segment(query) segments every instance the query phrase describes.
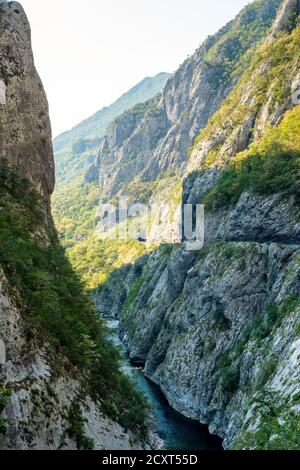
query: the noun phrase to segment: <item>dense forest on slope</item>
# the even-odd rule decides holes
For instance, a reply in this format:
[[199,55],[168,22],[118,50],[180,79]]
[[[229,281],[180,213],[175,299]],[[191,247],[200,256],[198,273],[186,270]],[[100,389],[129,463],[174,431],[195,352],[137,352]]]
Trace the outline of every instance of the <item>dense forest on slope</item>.
[[270,195],[278,193],[282,193],[287,196],[294,196],[295,205],[299,205],[300,201],[300,188],[299,184],[300,178],[300,106],[286,113],[282,122],[276,127],[268,130],[262,138],[256,141],[250,146],[248,150],[238,154],[231,160],[230,164],[222,174],[216,186],[204,197],[203,202],[205,203],[207,210],[215,210],[220,207],[228,207],[237,203],[243,192],[250,191],[262,195]]
[[92,182],[86,181],[86,170],[95,162],[99,149],[99,144],[108,126],[113,124],[121,115],[127,116],[131,108],[142,115],[145,108],[145,103],[161,92],[169,76],[165,73],[161,73],[152,78],[146,78],[126,93],[111,105],[80,124],[71,131],[55,139],[54,144],[57,182],[56,187],[52,200],[54,217],[62,243],[68,250],[70,258],[75,269],[83,278],[89,288],[94,288],[101,284],[113,270],[121,266],[124,261],[129,263],[141,255],[146,250],[142,243],[132,241],[125,243],[120,241],[115,243],[100,241],[95,233],[96,226],[95,221],[100,199],[102,192],[97,181]]

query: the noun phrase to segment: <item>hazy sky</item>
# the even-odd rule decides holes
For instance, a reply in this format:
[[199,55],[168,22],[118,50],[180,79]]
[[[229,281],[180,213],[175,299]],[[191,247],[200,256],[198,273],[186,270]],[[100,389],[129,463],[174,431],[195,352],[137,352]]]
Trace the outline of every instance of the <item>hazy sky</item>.
[[197,48],[207,35],[215,32],[228,21],[233,18],[249,0],[20,0],[26,11],[31,24],[33,45],[36,65],[45,86],[49,102],[54,136],[78,123],[101,108],[110,104],[123,93],[145,77],[164,71],[172,72]]

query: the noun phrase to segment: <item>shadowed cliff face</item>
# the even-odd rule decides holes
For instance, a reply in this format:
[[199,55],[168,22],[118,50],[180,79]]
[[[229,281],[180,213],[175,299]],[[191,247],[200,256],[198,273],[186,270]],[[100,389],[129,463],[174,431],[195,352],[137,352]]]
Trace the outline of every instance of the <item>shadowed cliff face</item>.
[[[121,414],[135,403],[134,413],[137,417],[135,395],[141,404],[141,417],[147,419],[144,400],[120,371],[115,349],[109,342],[88,296],[65,256],[64,250],[59,244],[50,213],[50,198],[54,185],[54,168],[48,105],[42,84],[35,69],[31,47],[29,23],[21,6],[15,2],[0,4],[0,295],[0,449],[30,450],[89,449],[129,449],[142,447],[141,438],[127,432],[121,420]],[[99,387],[100,382],[113,387],[105,390],[111,403],[112,396],[124,396],[124,385],[127,389],[128,405],[113,405],[114,416],[101,405],[104,399]],[[83,364],[81,360],[100,347],[103,363],[96,355]],[[94,335],[93,348],[83,343]],[[108,379],[103,378],[107,364]],[[122,391],[117,391],[122,380]],[[68,336],[75,348],[66,340]],[[75,330],[80,335],[76,339]]]
[[54,165],[52,145],[51,127],[49,117],[47,99],[40,79],[35,69],[31,45],[31,36],[30,27],[23,8],[16,2],[0,4],[0,81],[5,84],[6,92],[6,104],[0,104],[0,158],[5,159],[12,165],[17,168],[22,176],[27,178],[32,182],[47,204],[51,203],[50,198],[54,188]]

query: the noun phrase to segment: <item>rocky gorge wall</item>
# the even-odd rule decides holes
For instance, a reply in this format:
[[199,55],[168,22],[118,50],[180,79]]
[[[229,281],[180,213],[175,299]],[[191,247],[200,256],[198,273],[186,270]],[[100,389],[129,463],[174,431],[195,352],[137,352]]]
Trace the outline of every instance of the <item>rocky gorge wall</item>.
[[[240,216],[237,225],[230,225],[238,233],[232,238],[241,238],[241,232],[247,234],[245,241],[230,241],[228,234],[221,240],[211,239],[200,252],[188,252],[182,247],[163,247],[148,257],[144,257],[133,266],[114,273],[109,281],[96,295],[99,311],[114,312],[120,319],[120,334],[129,351],[132,362],[145,366],[145,375],[158,384],[172,406],[184,415],[209,425],[210,431],[222,437],[226,448],[298,448],[299,398],[300,385],[299,378],[300,251],[299,243],[285,235],[285,243],[272,243],[277,233],[273,230],[269,242],[267,230],[261,242],[251,240],[248,230],[252,214],[245,211],[245,220]],[[294,230],[299,225],[298,210]]]
[[[286,430],[278,425],[266,432],[266,442],[255,441],[255,433],[268,416],[272,417],[271,409],[276,408],[276,419],[286,421],[290,412],[295,412],[294,422],[298,420],[299,371],[299,247],[256,243],[217,242],[196,255],[175,248],[171,257],[159,252],[152,255],[142,269],[141,277],[135,276],[133,284],[128,285],[131,296],[135,286],[141,285],[134,303],[126,302],[120,317],[121,321],[120,330],[122,338],[127,345],[133,362],[145,365],[145,374],[159,385],[173,407],[185,415],[210,426],[210,430],[225,439],[225,447],[239,446],[253,448],[269,444],[268,440],[279,434],[277,442],[278,447]],[[243,433],[252,433],[253,438],[241,444]]]
[[120,335],[127,346],[133,362],[144,365],[146,376],[158,384],[172,406],[184,415],[209,425],[210,431],[222,437],[226,448],[247,449],[299,449],[299,426],[300,284],[299,139],[299,104],[292,99],[300,68],[298,57],[300,4],[294,0],[286,0],[281,3],[275,23],[258,50],[253,61],[195,141],[185,171],[183,186],[183,202],[206,204],[205,248],[197,252],[186,251],[184,242],[181,246],[167,245],[112,274],[111,279],[95,293],[98,309],[103,312],[109,311],[120,317]]
[[139,444],[134,444],[135,436],[126,433],[122,427],[112,420],[104,416],[98,406],[87,396],[84,401],[80,398],[82,389],[82,379],[80,371],[66,371],[57,378],[53,378],[53,360],[46,345],[43,349],[37,344],[28,346],[26,335],[27,326],[16,306],[14,301],[9,294],[8,283],[4,276],[1,272],[0,293],[0,330],[1,346],[0,361],[0,373],[1,393],[3,386],[10,389],[11,393],[5,410],[2,414],[5,418],[5,434],[0,433],[0,449],[35,450],[56,450],[65,449],[74,450],[78,449],[79,443],[75,435],[70,432],[72,421],[69,414],[77,404],[81,406],[85,437],[94,441],[95,449],[121,449],[140,448]]

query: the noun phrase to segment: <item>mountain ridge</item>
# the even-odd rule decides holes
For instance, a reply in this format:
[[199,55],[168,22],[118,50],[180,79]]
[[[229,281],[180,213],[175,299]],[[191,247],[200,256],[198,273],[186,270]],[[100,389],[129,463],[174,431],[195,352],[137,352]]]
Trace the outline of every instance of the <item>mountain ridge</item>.
[[[95,236],[95,217],[100,197],[107,201],[121,195],[148,203],[154,202],[157,188],[163,189],[164,177],[169,191],[169,198],[178,201],[181,194],[180,181],[189,158],[189,149],[195,138],[234,86],[237,80],[242,74],[255,51],[255,47],[268,32],[276,13],[280,0],[259,0],[243,9],[238,16],[213,36],[204,41],[192,56],[184,61],[178,70],[169,78],[161,96],[152,102],[146,103],[144,110],[139,106],[120,115],[108,128],[106,134],[95,151],[97,157],[84,168],[80,167],[76,174],[80,176],[72,190],[72,183],[65,185],[54,195],[53,206],[62,241],[68,249],[69,254],[79,272],[88,283],[89,287],[95,287],[98,279],[104,278],[111,269],[106,265],[97,272],[96,259],[103,266],[98,254],[103,252],[103,245]],[[135,247],[127,247],[130,253],[142,253],[143,245],[136,242]],[[114,252],[114,260],[119,255],[124,257],[124,250],[119,247]],[[105,250],[108,260],[112,255]],[[90,156],[88,150],[85,155]]]
[[[214,35],[207,38],[191,57],[187,59],[171,77],[166,84],[159,102],[149,106],[130,131],[125,132],[122,139],[122,128],[127,129],[126,120],[131,114],[124,115],[124,122],[120,118],[114,127],[109,127],[102,143],[92,172],[96,181],[98,172],[100,185],[103,189],[105,198],[109,199],[117,194],[120,188],[124,188],[130,181],[152,181],[165,172],[177,171],[182,174],[188,160],[188,150],[195,138],[229,93],[249,63],[257,45],[264,36],[275,18],[280,0],[269,1],[259,0],[245,7],[235,19],[222,28]],[[116,142],[112,135],[118,131],[119,123],[120,137]]]
[[97,156],[99,147],[108,125],[121,114],[132,107],[149,99],[160,93],[169,76],[167,73],[160,73],[153,77],[148,77],[137,84],[108,107],[104,108],[80,123],[71,130],[57,137],[53,142],[56,167],[56,176],[57,182],[56,189],[59,187],[61,182],[67,182],[75,178],[79,172],[84,170],[85,167],[93,163]]
[[[299,86],[300,4],[298,0],[258,0],[245,7],[236,18],[203,44],[169,79],[160,98],[124,113],[110,125],[101,143],[96,161],[88,169],[86,181],[77,194],[82,194],[82,220],[72,224],[72,214],[77,214],[80,204],[69,196],[67,212],[61,200],[60,211],[61,233],[74,266],[90,284],[99,312],[115,316],[120,322],[119,332],[133,363],[144,368],[146,376],[160,387],[171,406],[183,415],[208,425],[211,432],[222,437],[226,449],[260,450],[299,449],[300,343],[300,229],[299,220],[300,104],[294,98],[295,89]],[[142,243],[132,240],[126,243],[121,240],[101,242],[95,235],[93,219],[99,199],[113,201],[120,195],[129,197],[131,201],[205,204],[205,248],[194,252],[186,249],[186,244],[168,244],[158,239],[161,245],[147,251]],[[94,201],[90,197],[99,189]]]
[[[171,74],[164,72],[162,72],[152,77],[146,77],[124,93],[110,105],[104,107],[89,117],[83,120],[69,130],[58,135],[53,142],[55,152],[59,151],[61,146],[79,139],[82,138],[102,137],[102,133],[110,122],[116,117],[124,111],[133,107],[132,101],[136,104],[146,101],[159,93],[163,85],[167,80]],[[109,113],[108,117],[104,116]],[[104,123],[100,122],[104,119]],[[69,135],[70,139],[66,139]],[[90,129],[92,126],[92,132]]]

